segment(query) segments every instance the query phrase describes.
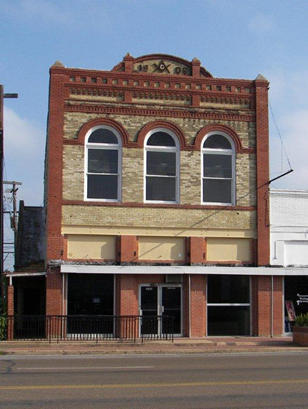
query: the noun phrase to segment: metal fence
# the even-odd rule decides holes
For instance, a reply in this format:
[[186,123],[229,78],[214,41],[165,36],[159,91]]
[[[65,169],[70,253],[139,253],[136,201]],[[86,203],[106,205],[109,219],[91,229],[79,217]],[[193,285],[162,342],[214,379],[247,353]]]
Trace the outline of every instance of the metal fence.
[[46,340],[50,342],[55,341],[97,341],[95,342],[110,340],[128,341],[145,340],[169,340],[173,341],[174,333],[174,317],[170,316],[116,316],[94,315],[54,315],[50,316],[36,315],[16,315],[14,316],[0,316],[0,340]]

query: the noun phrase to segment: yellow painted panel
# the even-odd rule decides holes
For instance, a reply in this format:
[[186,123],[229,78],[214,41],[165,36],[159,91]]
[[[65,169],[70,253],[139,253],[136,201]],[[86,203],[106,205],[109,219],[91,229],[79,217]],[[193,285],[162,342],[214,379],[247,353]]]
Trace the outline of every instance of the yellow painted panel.
[[185,238],[161,237],[139,237],[139,260],[170,260],[179,261],[184,260],[185,256]]
[[238,239],[212,238],[207,238],[207,261],[229,261],[250,262],[252,258],[251,251],[251,243],[249,239]]
[[83,235],[68,235],[68,258],[73,259],[103,259],[114,260],[116,255],[116,237],[114,236]]

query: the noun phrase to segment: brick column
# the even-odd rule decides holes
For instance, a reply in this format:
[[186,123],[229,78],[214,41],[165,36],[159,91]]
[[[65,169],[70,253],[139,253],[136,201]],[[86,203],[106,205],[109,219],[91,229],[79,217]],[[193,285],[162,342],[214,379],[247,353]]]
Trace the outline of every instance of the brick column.
[[273,292],[274,290],[273,298],[274,306],[273,329],[273,334],[274,336],[278,336],[283,335],[284,331],[284,317],[283,294],[283,277],[279,276],[275,277],[273,277]]
[[123,235],[118,237],[117,246],[117,260],[121,263],[132,263],[137,261],[138,259],[138,241],[136,236],[132,235]]
[[[122,316],[139,316],[138,303],[138,281],[135,276],[131,275],[122,275],[117,275],[116,280],[116,286],[117,308],[116,315],[121,317]],[[125,321],[119,317],[116,326],[116,332],[119,337],[129,335],[130,337],[134,336],[137,338],[139,335],[139,323],[138,319],[133,318],[129,321]]]
[[8,319],[7,328],[7,339],[11,341],[14,337],[14,286],[12,285],[8,285],[7,290],[7,315],[12,317]]
[[252,291],[253,295],[252,308],[252,319],[253,335],[258,336],[278,336],[283,334],[283,307],[282,303],[283,297],[283,277],[273,277],[273,289],[272,286],[272,276],[259,276],[257,277],[253,277],[253,286]]
[[[46,281],[46,316],[61,316],[62,314],[63,297],[62,292],[62,276],[58,268],[49,268],[47,272]],[[60,337],[65,333],[62,331],[66,331],[65,322],[61,318],[53,317],[49,317],[46,323],[46,333],[47,337]]]
[[189,259],[190,264],[204,264],[204,263],[206,259],[206,239],[202,237],[190,237],[188,238],[189,244],[189,252],[190,256]]
[[269,221],[269,199],[268,186],[267,182],[269,181],[269,144],[268,107],[268,89],[269,83],[265,78],[260,75],[255,79],[256,95],[256,149],[257,171],[257,185],[258,189],[256,193],[257,197],[257,231],[258,235],[257,252],[257,266],[269,265],[270,261]]
[[204,337],[206,334],[206,275],[191,275],[190,286],[190,333],[191,337]]

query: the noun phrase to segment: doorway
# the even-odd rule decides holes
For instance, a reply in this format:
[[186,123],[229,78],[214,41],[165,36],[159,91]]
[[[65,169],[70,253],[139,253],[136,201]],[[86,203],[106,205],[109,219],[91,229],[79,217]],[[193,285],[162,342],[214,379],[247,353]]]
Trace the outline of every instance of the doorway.
[[141,320],[140,333],[142,335],[159,335],[173,332],[174,335],[182,335],[182,285],[158,284],[141,284],[139,292],[139,312],[143,319]]

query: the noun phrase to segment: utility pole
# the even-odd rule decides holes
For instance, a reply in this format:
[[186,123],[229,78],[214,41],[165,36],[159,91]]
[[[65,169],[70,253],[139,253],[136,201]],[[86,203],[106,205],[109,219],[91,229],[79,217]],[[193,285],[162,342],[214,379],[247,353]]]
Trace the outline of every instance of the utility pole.
[[8,192],[12,194],[12,211],[3,209],[3,215],[5,214],[9,214],[10,216],[10,226],[14,233],[14,239],[13,243],[3,243],[6,244],[14,244],[14,252],[9,252],[5,251],[5,248],[3,251],[4,255],[6,253],[14,253],[16,250],[17,237],[18,223],[17,199],[17,195],[18,187],[16,186],[21,186],[22,184],[21,182],[11,181],[3,181],[3,185],[12,185],[12,187]]
[[0,84],[0,299],[3,293],[2,285],[3,265],[4,267],[3,249],[3,208],[3,168],[4,146],[4,123],[3,119],[4,102],[4,98],[18,98],[18,94],[14,93],[4,93],[3,85]]

